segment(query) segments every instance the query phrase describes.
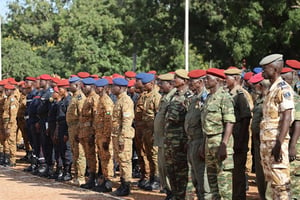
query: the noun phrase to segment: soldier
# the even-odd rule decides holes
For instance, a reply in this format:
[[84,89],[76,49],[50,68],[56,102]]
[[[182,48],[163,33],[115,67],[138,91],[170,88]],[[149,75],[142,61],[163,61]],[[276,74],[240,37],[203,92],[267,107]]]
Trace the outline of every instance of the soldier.
[[0,81],[0,165],[3,165],[4,163],[5,157],[4,159],[5,147],[5,134],[4,129],[3,120],[4,104],[6,97],[4,89],[5,81],[1,80],[3,81]]
[[26,100],[27,90],[25,85],[21,85],[23,86],[20,88],[21,93],[19,101],[19,107],[17,115],[17,123],[18,127],[20,130],[21,131],[24,143],[25,151],[26,151],[26,155],[22,158],[19,160],[22,161],[29,162],[31,157],[32,151],[31,147],[29,143],[28,137],[25,117],[26,105]]
[[137,101],[135,105],[135,117],[134,121],[135,133],[134,142],[140,168],[140,172],[141,174],[140,179],[138,182],[138,187],[142,189],[144,189],[145,186],[148,181],[149,175],[149,164],[145,154],[145,150],[143,144],[143,133],[145,129],[144,128],[145,125],[143,120],[142,119],[142,114],[144,109],[145,93],[141,78],[145,73],[141,73],[137,74],[136,79],[135,88],[140,92]]
[[187,72],[183,69],[175,70],[174,86],[177,90],[174,95],[170,97],[170,100],[166,112],[166,117],[165,136],[164,140],[165,154],[167,174],[170,182],[171,190],[173,195],[172,199],[177,200],[181,200],[185,198],[187,182],[188,182],[188,175],[187,152],[186,146],[187,144],[187,136],[184,129],[184,123],[185,117],[189,104],[189,100],[192,96],[192,92],[188,88],[188,79]]
[[260,130],[260,121],[261,123],[263,113],[262,112],[262,108],[265,97],[267,94],[270,84],[270,82],[262,77],[262,73],[259,73],[250,78],[249,82],[253,85],[255,89],[255,93],[258,95],[255,101],[255,102],[253,110],[253,116],[251,126],[252,134],[252,138],[254,150],[254,160],[255,168],[256,180],[256,184],[258,189],[259,195],[262,200],[267,200],[266,195],[266,189],[267,183],[266,183],[261,163],[260,150],[260,140],[259,136]]
[[68,181],[72,179],[71,172],[72,157],[70,143],[69,144],[69,139],[68,128],[66,120],[66,113],[71,100],[71,96],[70,96],[68,91],[67,88],[69,88],[69,81],[66,79],[64,79],[59,81],[57,85],[59,93],[62,99],[58,102],[56,121],[57,121],[57,130],[58,146],[57,144],[58,149],[56,149],[55,154],[56,157],[60,157],[62,161],[63,167],[63,176],[58,176],[56,180],[59,181]]
[[203,107],[201,118],[203,132],[205,136],[205,141],[200,153],[201,157],[205,158],[205,162],[207,167],[207,174],[210,191],[211,199],[232,199],[232,185],[231,183],[232,177],[231,171],[233,167],[233,164],[231,156],[232,151],[232,142],[231,135],[233,126],[235,122],[233,99],[223,88],[223,83],[225,78],[225,74],[222,70],[214,68],[207,69],[207,74],[205,78],[205,87],[210,90],[208,97]]
[[160,178],[160,182],[161,186],[165,191],[167,195],[166,200],[170,200],[172,197],[171,189],[169,183],[166,170],[164,152],[164,143],[163,145],[165,134],[165,117],[167,106],[171,96],[173,96],[176,91],[176,88],[174,88],[172,82],[174,79],[174,74],[171,74],[167,73],[169,74],[164,74],[159,76],[159,84],[160,90],[163,94],[159,107],[159,110],[156,115],[154,121],[154,141],[153,145],[157,146],[158,148],[158,167]]
[[5,89],[5,93],[7,97],[4,104],[3,121],[4,130],[5,134],[5,154],[4,165],[12,167],[16,166],[16,140],[17,120],[16,122],[17,116],[17,112],[19,107],[19,103],[16,97],[15,96],[15,86],[8,84],[7,83],[4,87]]
[[[294,121],[291,127],[289,132],[291,137],[289,145],[289,154],[291,178],[291,184],[292,198],[297,199],[300,195],[300,176],[299,178],[300,172],[300,141],[298,140],[300,132],[300,99],[299,95],[295,92],[294,93],[295,110],[294,117]],[[295,74],[291,68],[283,68],[281,74],[282,78],[292,87]]]
[[157,155],[158,147],[153,145],[154,118],[158,110],[161,96],[155,88],[155,75],[147,73],[142,76],[141,80],[145,93],[144,99],[144,103],[142,115],[142,120],[144,123],[144,129],[142,139],[145,152],[149,165],[150,171],[150,178],[148,183],[144,187],[144,189],[150,191],[159,189],[158,166],[157,159]]
[[205,164],[204,160],[200,159],[199,154],[199,149],[203,144],[204,138],[201,125],[201,109],[207,97],[208,93],[204,85],[204,78],[206,74],[206,70],[193,70],[188,73],[189,79],[189,88],[193,91],[194,95],[191,100],[191,102],[188,108],[187,113],[185,119],[185,131],[188,137],[188,149],[187,153],[188,157],[188,161],[191,168],[191,175],[193,184],[196,189],[196,193],[199,200],[204,199],[209,199],[209,189],[206,170],[205,168]]
[[293,78],[292,83],[291,85],[294,90],[297,94],[300,94],[300,88],[299,73],[298,73],[300,69],[300,62],[297,60],[286,60],[285,65],[294,70],[292,70]]
[[125,75],[125,79],[129,81],[128,82],[131,80],[135,80],[136,74],[135,72],[131,71],[126,71],[124,75]]
[[73,183],[80,186],[80,185],[84,184],[85,180],[84,176],[86,165],[86,161],[82,144],[80,144],[79,139],[79,134],[80,130],[79,119],[82,112],[82,108],[85,100],[86,98],[81,89],[80,77],[73,77],[69,79],[70,86],[69,90],[73,95],[69,106],[67,110],[66,117],[67,122],[68,126],[69,139],[72,153],[72,155],[74,174],[75,175]]
[[133,102],[130,98],[126,93],[128,81],[122,78],[114,78],[113,81],[112,93],[117,96],[117,101],[113,109],[112,128],[113,126],[112,134],[112,138],[115,158],[119,165],[120,169],[120,176],[121,184],[113,194],[117,196],[125,196],[129,195],[130,191],[130,184],[132,173],[132,164],[131,160],[132,156],[132,140],[134,137],[134,130],[132,124],[134,117],[134,106]]
[[242,88],[240,84],[241,80],[241,70],[235,68],[231,68],[224,71],[226,78],[227,87],[234,101],[234,110],[236,121],[233,128],[233,132],[234,146],[233,145],[234,152],[233,157],[234,163],[234,167],[232,173],[233,183],[232,200],[246,200],[246,164],[248,148],[249,136],[249,126],[251,117],[251,112],[248,100],[247,101],[246,95],[251,96],[246,90]]
[[290,170],[288,154],[289,135],[288,134],[289,128],[293,120],[294,102],[292,89],[280,76],[283,65],[283,56],[280,54],[272,54],[262,59],[259,64],[262,66],[263,70],[262,74],[265,79],[269,79],[271,83],[270,89],[265,99],[263,106],[263,118],[261,123],[260,138],[261,143],[260,148],[263,169],[265,176],[267,182],[268,180],[268,187],[270,186],[272,195],[272,199],[290,199]]
[[93,127],[98,100],[99,96],[96,94],[94,85],[95,81],[93,78],[86,78],[82,80],[83,86],[84,84],[83,91],[86,96],[86,98],[83,105],[81,114],[79,119],[80,121],[80,127],[79,140],[83,147],[85,154],[86,161],[89,168],[89,176],[88,181],[84,184],[80,185],[80,187],[88,189],[95,187],[95,184],[97,167],[95,147],[95,131]]
[[106,93],[108,82],[106,79],[99,79],[94,83],[96,87],[96,92],[99,96],[97,107],[95,114],[94,127],[96,135],[96,144],[99,158],[101,162],[102,176],[98,179],[99,181],[98,186],[95,187],[94,190],[100,192],[112,192],[112,182],[109,180],[114,176],[113,167],[114,167],[113,162],[113,150],[111,138],[112,126],[112,119],[113,107],[114,105],[110,97]]

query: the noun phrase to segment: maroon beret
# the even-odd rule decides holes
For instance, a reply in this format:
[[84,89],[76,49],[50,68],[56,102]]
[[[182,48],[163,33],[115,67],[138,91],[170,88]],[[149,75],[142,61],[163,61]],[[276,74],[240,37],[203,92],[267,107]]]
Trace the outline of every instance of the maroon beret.
[[286,65],[287,65],[292,68],[295,69],[300,69],[300,62],[296,60],[286,60]]
[[86,78],[90,77],[90,74],[87,72],[78,72],[77,75],[78,77],[83,79]]
[[257,83],[262,82],[260,81],[264,80],[264,76],[263,78],[262,73],[261,71],[260,73],[256,74],[249,79],[249,82],[254,84]]
[[246,74],[245,72],[243,79],[247,81],[250,80],[250,79],[253,75],[255,73],[251,72],[247,72]]
[[61,80],[57,83],[57,87],[69,87],[69,80],[67,79],[63,79]]
[[125,71],[125,76],[130,78],[134,78],[136,75],[136,73],[132,71],[127,71],[126,73]]
[[226,75],[225,77],[224,70],[216,68],[211,68],[207,70],[206,73],[207,74],[213,75],[223,79],[225,79]]
[[292,69],[288,67],[284,67],[281,72],[281,74],[288,73],[288,72],[292,72],[293,70]]
[[15,89],[15,86],[10,84],[8,84],[4,85],[5,90],[6,89],[10,89],[11,90]]
[[129,80],[128,83],[128,87],[133,87],[135,85],[136,81],[137,80]]
[[188,73],[188,76],[193,79],[202,77],[206,75],[206,71],[201,69],[195,69],[197,70],[193,70]]
[[35,81],[37,79],[34,77],[26,77],[25,80],[31,81]]
[[40,74],[40,79],[43,80],[50,80],[53,78],[48,74],[42,74],[41,76]]

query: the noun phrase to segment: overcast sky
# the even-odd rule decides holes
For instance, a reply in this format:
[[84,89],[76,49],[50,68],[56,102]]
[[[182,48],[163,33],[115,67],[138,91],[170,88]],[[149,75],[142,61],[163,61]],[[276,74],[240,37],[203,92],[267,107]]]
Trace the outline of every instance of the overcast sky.
[[11,1],[12,0],[0,0],[0,16],[4,17],[5,18],[7,14],[8,10],[7,3]]

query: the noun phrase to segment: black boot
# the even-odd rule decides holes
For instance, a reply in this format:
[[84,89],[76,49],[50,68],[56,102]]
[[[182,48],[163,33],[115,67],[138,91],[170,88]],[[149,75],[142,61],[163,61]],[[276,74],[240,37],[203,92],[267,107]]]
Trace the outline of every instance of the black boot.
[[63,176],[64,178],[63,173],[62,167],[58,167],[58,171],[57,176],[55,180],[58,181],[63,181]]
[[18,161],[23,162],[30,162],[30,158],[29,151],[26,151],[26,155],[18,160]]
[[53,165],[49,165],[48,169],[48,173],[47,173],[46,177],[49,178],[53,176],[54,176],[55,172],[54,170],[54,166]]
[[38,162],[36,156],[32,155],[31,154],[30,164],[31,162],[30,166],[24,169],[23,170],[23,171],[28,172],[38,171],[37,170],[37,164]]
[[3,166],[6,167],[10,165],[10,160],[9,155],[4,154],[4,159]]
[[166,200],[172,200],[173,195],[172,192],[168,189],[166,189],[166,193],[167,195],[165,199]]
[[150,191],[154,190],[158,190],[160,189],[160,185],[159,178],[155,176],[152,176],[150,179],[150,180],[144,187],[145,190]]
[[60,167],[56,167],[56,168],[55,172],[51,174],[49,173],[48,179],[57,179],[57,178],[61,171],[61,168]]
[[4,153],[0,153],[0,165],[3,165],[4,163]]
[[145,187],[148,183],[149,181],[145,178],[141,178],[138,182],[138,187],[142,189],[145,189]]
[[63,181],[68,181],[72,180],[71,169],[70,165],[66,165],[64,168],[64,172]]
[[125,182],[124,179],[121,178],[121,184],[117,190],[113,192],[113,195],[120,196],[128,196],[130,193],[130,182]]
[[94,172],[90,172],[89,174],[89,178],[87,182],[84,184],[80,185],[81,188],[90,189],[94,188],[95,186],[95,177],[96,177]]
[[41,164],[38,170],[38,176],[43,177],[47,177],[49,169],[48,165],[44,163],[45,164]]
[[93,188],[93,191],[105,193],[113,191],[112,190],[112,182],[108,179],[107,179],[102,176],[98,179],[99,183],[97,186]]

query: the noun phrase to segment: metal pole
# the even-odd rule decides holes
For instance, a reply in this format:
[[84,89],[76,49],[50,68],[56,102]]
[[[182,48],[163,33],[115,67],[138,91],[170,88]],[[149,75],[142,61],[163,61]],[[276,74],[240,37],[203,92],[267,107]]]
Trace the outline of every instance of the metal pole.
[[185,0],[185,43],[184,41],[185,47],[185,68],[188,72],[189,68],[189,0]]

